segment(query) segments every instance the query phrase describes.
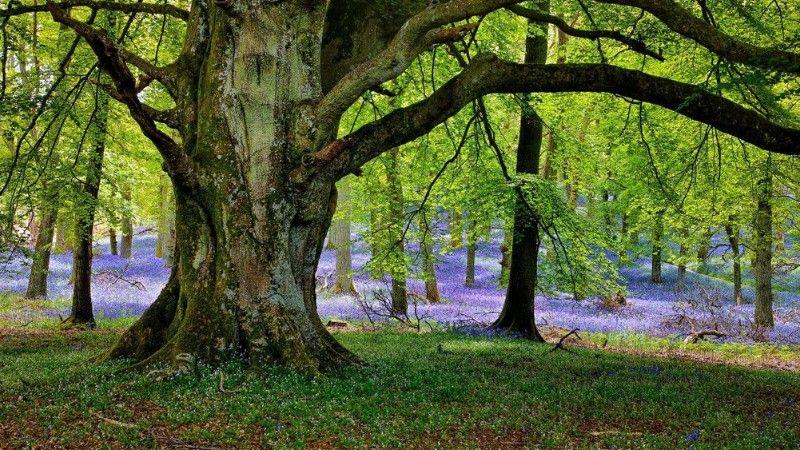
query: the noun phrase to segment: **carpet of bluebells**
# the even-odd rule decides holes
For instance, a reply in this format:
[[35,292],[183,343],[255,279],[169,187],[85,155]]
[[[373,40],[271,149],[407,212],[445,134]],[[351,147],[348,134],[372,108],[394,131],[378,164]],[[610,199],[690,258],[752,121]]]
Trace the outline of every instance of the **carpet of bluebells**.
[[[746,329],[753,315],[753,305],[736,306],[731,303],[732,287],[730,282],[691,271],[687,273],[686,287],[681,293],[676,290],[677,269],[666,263],[663,268],[664,284],[650,283],[649,259],[640,258],[620,270],[628,289],[626,306],[610,307],[600,299],[575,300],[567,294],[554,298],[538,297],[536,303],[537,321],[541,324],[585,331],[609,333],[642,333],[655,336],[686,335],[690,330],[674,321],[678,311],[686,314],[686,299],[710,290],[725,303],[719,310],[721,317],[739,330]],[[479,243],[476,261],[476,288],[465,288],[466,250],[460,249],[438,255],[437,273],[442,303],[429,304],[416,300],[412,301],[412,318],[472,332],[485,329],[480,325],[491,323],[501,311],[505,290],[499,286],[500,264],[499,236],[495,236],[490,243]],[[99,318],[120,318],[140,315],[155,299],[168,277],[169,271],[162,260],[154,256],[156,237],[149,235],[139,235],[134,240],[133,257],[128,260],[110,254],[107,240],[96,245],[93,267],[93,298],[95,314]],[[785,343],[800,343],[800,285],[800,279],[795,280],[790,273],[779,280],[780,285],[795,287],[776,292],[776,326],[774,330],[762,332],[759,339]],[[71,253],[53,255],[49,280],[49,297],[62,300],[48,302],[42,313],[50,317],[67,316],[69,311]],[[319,314],[325,319],[360,321],[368,318],[362,302],[348,295],[333,295],[328,289],[319,289]],[[354,233],[353,260],[356,289],[368,301],[377,291],[387,289],[386,281],[370,279],[365,267],[370,258],[367,244]],[[16,257],[0,269],[0,292],[24,293],[27,282],[28,261],[23,257]],[[335,252],[327,249],[322,255],[318,272],[320,284],[331,284],[335,268]],[[729,271],[729,265],[720,254],[712,258],[707,270],[722,272]],[[408,284],[412,299],[424,297],[424,283],[413,279]],[[753,340],[753,333],[738,331],[732,340]],[[745,286],[745,298],[754,298],[753,289]],[[30,304],[16,314],[31,314]],[[699,310],[697,318],[709,312]]]

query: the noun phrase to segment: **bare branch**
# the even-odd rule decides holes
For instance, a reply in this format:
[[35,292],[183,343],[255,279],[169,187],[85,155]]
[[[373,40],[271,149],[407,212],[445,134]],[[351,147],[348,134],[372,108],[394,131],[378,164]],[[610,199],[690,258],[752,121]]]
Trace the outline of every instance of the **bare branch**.
[[639,8],[650,13],[657,18],[673,31],[696,42],[726,60],[764,69],[800,74],[800,54],[795,53],[775,48],[761,47],[739,40],[717,29],[714,25],[696,17],[690,12],[672,0],[595,0],[601,3],[614,4]]
[[60,9],[66,9],[78,7],[87,7],[96,10],[100,9],[128,13],[139,13],[165,15],[174,17],[183,20],[188,20],[189,12],[175,6],[166,4],[140,3],[125,3],[114,1],[90,0],[69,0],[56,3],[45,3],[30,5],[21,5],[4,9],[0,9],[0,17],[8,17],[37,12],[49,12],[49,7],[54,6]]
[[596,40],[605,38],[617,41],[627,46],[634,51],[661,61],[665,60],[661,54],[649,49],[644,42],[624,35],[618,31],[608,30],[586,30],[574,28],[564,20],[559,17],[542,12],[537,10],[516,5],[513,5],[506,8],[510,11],[535,22],[546,23],[552,24],[567,34],[575,37]]

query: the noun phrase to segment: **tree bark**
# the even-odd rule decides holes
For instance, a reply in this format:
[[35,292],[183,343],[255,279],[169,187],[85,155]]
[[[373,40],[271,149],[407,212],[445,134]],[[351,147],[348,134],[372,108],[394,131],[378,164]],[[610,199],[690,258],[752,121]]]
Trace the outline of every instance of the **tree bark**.
[[408,309],[407,286],[407,273],[405,253],[404,230],[403,224],[404,220],[404,197],[403,186],[400,176],[399,150],[395,148],[387,153],[386,164],[389,204],[388,243],[390,247],[388,252],[390,260],[390,273],[392,288],[392,307],[395,312],[405,314]]
[[48,278],[51,252],[53,241],[55,226],[58,214],[58,204],[49,204],[44,206],[41,210],[38,228],[38,233],[31,265],[31,269],[28,286],[25,297],[31,299],[43,299],[47,298],[48,290]]
[[756,325],[767,328],[774,328],[772,280],[773,271],[772,264],[773,253],[772,186],[772,176],[768,166],[763,177],[759,180],[756,190],[757,209],[754,215],[753,226],[753,258],[752,267],[756,282],[755,321]]
[[55,245],[54,250],[56,254],[62,254],[72,250],[72,245],[69,236],[71,234],[69,228],[69,221],[66,214],[59,214],[57,219],[55,235]]
[[110,251],[111,255],[119,256],[119,254],[117,234],[115,228],[113,227],[109,227],[109,231]]
[[453,249],[459,249],[463,247],[463,228],[462,217],[463,213],[456,209],[454,209],[449,212],[449,228],[451,241],[449,246]]
[[663,212],[658,212],[654,218],[651,243],[652,244],[651,267],[651,282],[657,284],[663,283],[662,270],[662,262],[664,242],[664,231]]
[[121,226],[122,236],[120,248],[120,256],[123,258],[130,259],[132,255],[133,236],[132,205],[131,187],[127,183],[123,185],[122,192],[123,207],[121,217]]
[[334,221],[331,231],[329,240],[333,244],[336,254],[336,279],[333,289],[334,293],[355,296],[357,293],[353,280],[353,276],[351,244],[351,218],[352,214],[351,193],[351,188],[350,181],[345,178],[338,183],[338,198],[337,205],[338,217]]
[[[73,256],[73,289],[71,314],[65,322],[66,326],[82,326],[95,327],[95,321],[92,309],[91,286],[93,250],[93,231],[100,186],[102,180],[104,159],[106,144],[110,96],[103,91],[98,89],[97,94],[94,119],[90,125],[91,147],[87,155],[86,173],[82,188],[80,203],[76,209],[75,244]],[[113,29],[115,22],[112,12],[107,14],[108,29]]]
[[467,236],[466,269],[465,282],[465,287],[470,288],[476,288],[475,273],[475,262],[477,247],[477,223],[471,218],[468,225]]
[[[357,360],[328,333],[317,314],[315,287],[317,265],[336,205],[335,180],[319,177],[300,185],[288,177],[319,138],[330,140],[333,136],[318,137],[311,106],[321,97],[320,45],[325,21],[325,2],[288,1],[253,4],[210,4],[208,14],[197,12],[190,21],[190,34],[184,54],[188,58],[203,55],[199,71],[182,71],[195,97],[186,112],[186,129],[182,130],[185,153],[198,163],[188,172],[172,174],[176,198],[176,236],[175,267],[172,280],[154,305],[138,321],[111,352],[111,357],[136,357],[142,366],[161,362],[183,371],[198,362],[216,365],[228,359],[243,357],[254,370],[280,364],[310,375]],[[188,190],[182,180],[191,176],[197,184]],[[202,40],[206,29],[214,39]]]
[[679,250],[679,261],[677,267],[677,275],[676,286],[677,290],[681,291],[685,290],[686,285],[685,278],[686,280],[687,265],[685,259],[688,254],[688,247],[685,242],[681,242]]
[[173,264],[173,259],[175,243],[175,200],[172,186],[168,178],[162,177],[159,188],[159,204],[158,233],[156,249],[156,257],[163,258],[165,267],[171,267]]
[[[544,341],[535,323],[534,302],[536,292],[538,256],[540,247],[539,228],[539,221],[534,211],[530,210],[526,202],[518,194],[514,211],[513,239],[509,275],[509,282],[503,308],[498,319],[493,324],[494,328],[505,332],[514,333],[536,341]],[[527,101],[523,108],[520,121],[520,136],[518,144],[516,170],[518,174],[536,174],[539,170],[541,148],[543,139],[543,124],[541,119]],[[526,40],[526,48],[525,63],[546,63],[548,46],[546,25],[529,22],[529,30]],[[549,1],[543,1],[538,4],[542,11],[549,11]]]
[[725,225],[725,229],[730,245],[733,258],[733,268],[734,300],[738,306],[745,304],[742,292],[741,250],[740,248],[740,233],[738,228],[734,228],[732,221]]
[[436,271],[436,257],[434,253],[432,235],[433,231],[430,227],[427,211],[424,207],[418,214],[420,233],[420,246],[422,270],[422,278],[425,282],[426,300],[431,303],[439,303],[441,299],[438,287],[438,281]]

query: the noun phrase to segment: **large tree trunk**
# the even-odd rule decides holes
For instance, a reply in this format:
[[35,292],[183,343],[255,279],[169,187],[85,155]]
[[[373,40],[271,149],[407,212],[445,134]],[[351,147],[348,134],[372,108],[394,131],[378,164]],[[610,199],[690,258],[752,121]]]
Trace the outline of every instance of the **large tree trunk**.
[[316,312],[315,275],[324,240],[337,203],[333,180],[313,179],[299,188],[288,176],[314,144],[316,129],[311,110],[321,93],[320,47],[326,2],[289,1],[229,5],[237,11],[225,11],[222,2],[209,5],[208,23],[193,23],[194,31],[207,30],[211,38],[205,51],[191,50],[205,57],[196,85],[197,110],[186,112],[190,125],[183,138],[186,151],[196,162],[197,188],[189,190],[176,185],[176,264],[173,276],[159,299],[126,334],[110,354],[116,357],[136,357],[142,364],[163,363],[186,369],[196,362],[214,364],[243,355],[253,369],[282,364],[310,375],[355,359],[330,336]]
[[43,207],[40,214],[39,231],[32,260],[28,286],[25,297],[31,299],[42,299],[47,298],[47,286],[49,271],[50,259],[56,221],[58,214],[58,205],[49,204]]
[[340,212],[331,229],[330,238],[336,253],[336,277],[333,290],[335,293],[349,295],[357,295],[353,280],[351,232],[351,218],[352,214],[351,195],[351,188],[349,179],[342,179],[338,185],[338,209]]
[[772,178],[768,167],[765,176],[758,182],[757,191],[757,209],[754,216],[752,244],[753,250],[753,258],[752,267],[756,281],[755,322],[759,327],[774,328],[772,280],[773,270],[772,266],[773,248],[772,191]]
[[[538,255],[540,246],[539,231],[539,222],[534,212],[529,209],[523,198],[517,196],[514,214],[513,239],[509,275],[509,282],[503,308],[498,319],[494,322],[493,327],[506,332],[516,333],[537,341],[544,341],[535,324],[534,303],[537,280]],[[539,172],[540,156],[543,137],[543,124],[541,119],[529,105],[524,105],[521,116],[516,169],[518,174],[535,174]],[[546,25],[532,23],[528,26],[539,26],[540,32],[536,34],[529,33],[526,39],[526,48],[525,63],[546,63],[548,49]],[[540,8],[544,11],[549,11],[549,1],[539,2]]]
[[725,225],[725,229],[730,245],[733,257],[733,271],[734,299],[736,304],[740,305],[744,304],[744,299],[742,293],[742,282],[741,259],[740,239],[739,228],[734,228],[732,221]]

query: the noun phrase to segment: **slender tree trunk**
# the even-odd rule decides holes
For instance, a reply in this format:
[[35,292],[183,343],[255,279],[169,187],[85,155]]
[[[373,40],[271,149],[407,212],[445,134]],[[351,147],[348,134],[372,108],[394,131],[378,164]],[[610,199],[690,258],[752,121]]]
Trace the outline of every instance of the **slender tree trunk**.
[[687,266],[685,258],[688,254],[688,248],[685,242],[681,242],[679,250],[679,261],[677,267],[677,279],[676,284],[677,290],[681,291],[685,290],[686,284],[685,279],[686,281]]
[[163,258],[165,266],[171,267],[173,263],[173,259],[175,243],[175,199],[172,186],[168,178],[162,177],[159,189],[159,204],[158,233],[156,251],[156,257]]
[[725,225],[726,236],[727,234],[733,257],[733,271],[734,299],[736,304],[740,305],[744,304],[744,299],[742,293],[742,281],[741,260],[740,237],[739,228],[734,229],[733,221],[731,221]]
[[72,307],[71,315],[67,321],[67,325],[85,325],[93,328],[95,322],[92,309],[91,288],[91,282],[93,251],[93,231],[96,208],[102,174],[105,145],[109,99],[105,93],[98,91],[99,99],[94,122],[91,126],[93,130],[93,140],[92,147],[88,155],[87,172],[82,191],[81,206],[76,218],[76,226],[75,247],[73,257],[73,284]]
[[55,244],[54,250],[56,254],[62,254],[72,250],[72,247],[69,236],[71,234],[69,228],[69,221],[66,214],[59,214],[57,218]]
[[391,266],[392,294],[392,308],[399,313],[406,313],[408,309],[407,286],[406,280],[407,276],[405,253],[405,245],[403,237],[404,205],[404,195],[402,182],[400,178],[400,172],[399,153],[398,149],[394,149],[387,153],[387,162],[386,167],[387,173],[389,204],[389,238]]
[[513,222],[510,226],[506,226],[504,232],[504,239],[500,246],[501,256],[500,266],[501,266],[500,278],[499,283],[501,287],[508,287],[508,283],[510,266],[511,250],[513,242]]
[[768,167],[765,172],[757,187],[757,209],[754,216],[753,229],[753,257],[752,268],[755,276],[756,286],[755,315],[755,322],[759,327],[774,328],[772,280],[773,270],[772,266],[773,252],[772,187],[772,177]]
[[450,245],[451,249],[458,249],[463,247],[463,219],[462,221],[463,212],[456,209],[452,209],[449,214],[449,228],[451,240]]
[[712,228],[709,228],[704,232],[701,243],[698,249],[697,257],[700,263],[701,270],[705,270],[705,266],[708,258],[709,258],[711,249],[711,240],[714,233]]
[[110,227],[109,229],[110,251],[112,255],[118,256],[119,254],[118,245],[118,241],[116,231],[114,227]]
[[[517,333],[527,338],[539,341],[544,341],[535,324],[534,303],[537,281],[537,268],[540,243],[539,234],[539,222],[534,212],[529,209],[525,201],[518,196],[516,200],[508,287],[503,308],[499,317],[494,323],[492,327],[506,332]],[[518,144],[516,169],[518,174],[535,174],[539,172],[540,155],[543,137],[543,123],[527,101],[523,108],[520,121],[520,136]],[[547,25],[529,23],[529,28],[538,27],[538,33],[529,32],[526,41],[525,63],[543,64],[547,59]],[[539,3],[541,11],[549,11],[549,1],[544,1]]]
[[330,240],[333,244],[336,252],[336,280],[333,290],[335,293],[355,296],[357,293],[353,281],[352,270],[351,235],[351,218],[352,214],[351,193],[350,181],[346,178],[338,182],[338,194],[337,209],[339,213],[338,218],[334,220],[330,235]]
[[476,288],[475,273],[475,263],[477,248],[477,224],[474,220],[470,219],[468,228],[467,239],[466,266],[465,286],[468,288]]
[[132,211],[131,213],[132,204],[131,187],[127,183],[123,185],[122,191],[123,207],[121,217],[121,224],[122,238],[120,248],[120,256],[127,259],[130,259],[132,255],[133,233]]
[[40,214],[39,231],[36,242],[31,267],[29,281],[25,297],[31,299],[42,299],[47,298],[47,289],[51,251],[53,241],[55,225],[58,214],[58,204],[50,204],[43,207]]
[[651,282],[658,284],[663,283],[662,270],[663,243],[664,233],[663,212],[659,212],[654,219],[654,222],[652,234],[652,247],[651,270]]
[[431,303],[439,303],[441,299],[439,290],[435,264],[436,264],[436,258],[433,247],[433,231],[430,226],[427,211],[423,208],[418,214],[419,225],[420,229],[420,245],[422,269],[422,277],[425,283],[426,296],[426,300]]

